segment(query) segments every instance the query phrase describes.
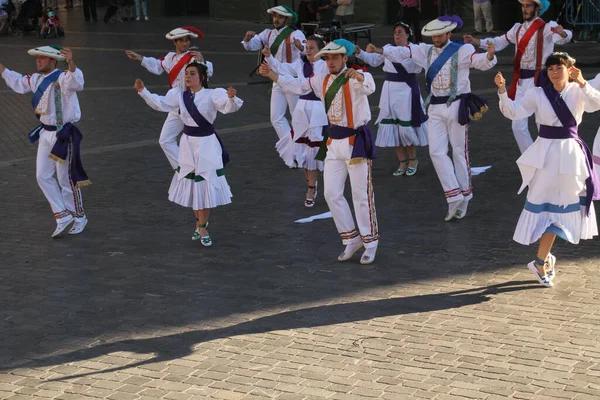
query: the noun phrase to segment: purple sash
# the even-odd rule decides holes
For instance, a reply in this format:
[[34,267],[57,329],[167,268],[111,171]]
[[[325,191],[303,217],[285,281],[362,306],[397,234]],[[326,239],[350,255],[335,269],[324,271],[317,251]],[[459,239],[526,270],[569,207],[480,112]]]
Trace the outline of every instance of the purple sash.
[[[307,78],[311,77],[314,73],[314,68],[311,62],[307,61],[306,61],[303,66],[303,74],[305,78]],[[311,91],[309,94],[299,96],[299,99],[307,100],[312,101],[320,101],[320,99],[316,96],[314,92]]]
[[214,126],[203,117],[194,103],[194,94],[190,91],[183,91],[183,101],[187,111],[199,127],[194,127],[184,126],[184,134],[191,136],[202,137],[209,136],[213,134],[215,135],[222,149],[222,158],[224,167],[230,160],[230,157],[221,140],[215,130]]
[[[71,123],[66,123],[56,135],[57,139],[51,151],[52,158],[66,161],[70,152],[71,157],[69,171],[69,177],[72,183],[77,187],[87,185],[91,183],[83,167],[80,152],[80,146],[83,136],[77,127]],[[53,126],[48,126],[44,125],[45,129],[49,131],[55,131],[57,128]]]
[[329,137],[333,139],[342,139],[355,136],[355,138],[351,158],[362,158],[373,159],[377,158],[372,134],[366,125],[364,125],[358,128],[354,129],[346,127],[342,127],[337,125],[331,125],[329,129]]
[[[460,100],[458,115],[458,121],[460,125],[467,125],[471,119],[470,117],[478,113],[484,112],[487,106],[487,101],[472,93],[465,93],[457,96],[454,101]],[[447,104],[450,96],[431,96],[430,103],[432,105],[443,104]]]
[[[541,71],[536,82],[534,82],[535,86],[538,87],[542,87],[546,86],[549,82],[549,79],[547,74],[547,70],[545,68],[541,70]],[[520,79],[525,79],[534,78],[535,74],[536,71],[534,70],[525,69],[521,69],[520,74]]]
[[586,180],[586,199],[587,215],[589,216],[591,201],[600,199],[600,182],[593,166],[593,158],[591,152],[585,143],[578,135],[578,127],[575,118],[563,99],[551,84],[542,88],[560,122],[564,126],[560,127],[541,125],[538,136],[547,139],[575,139],[586,156],[586,164],[589,176]]
[[421,104],[421,94],[416,75],[408,73],[402,64],[398,63],[392,63],[397,72],[398,73],[385,73],[385,81],[398,82],[405,82],[411,89],[411,122],[413,127],[420,127],[428,118],[423,111]]

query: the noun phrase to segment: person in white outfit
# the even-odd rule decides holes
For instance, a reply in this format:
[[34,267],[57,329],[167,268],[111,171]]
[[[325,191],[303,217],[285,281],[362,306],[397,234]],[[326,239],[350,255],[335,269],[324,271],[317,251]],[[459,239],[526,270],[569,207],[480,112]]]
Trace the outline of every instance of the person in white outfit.
[[[300,96],[292,115],[292,130],[294,146],[280,149],[284,161],[288,166],[303,168],[308,188],[304,202],[305,207],[313,207],[316,202],[319,171],[323,171],[323,162],[315,159],[323,139],[323,130],[329,125],[323,102],[313,93]],[[328,73],[327,63],[315,55],[326,45],[320,36],[311,36],[307,39],[306,48],[306,56],[292,63],[282,63],[272,56],[268,46],[264,47],[263,52],[265,59],[272,70],[282,75],[290,75],[296,77],[311,78],[314,74],[319,75]]]
[[512,120],[526,118],[534,114],[536,121],[540,126],[538,139],[516,160],[523,180],[519,193],[528,187],[527,198],[512,239],[526,246],[539,241],[537,257],[527,265],[543,286],[553,286],[553,280],[556,274],[555,265],[556,259],[550,252],[557,236],[573,244],[578,244],[580,240],[591,239],[598,234],[595,212],[592,200],[600,199],[600,185],[593,167],[592,154],[577,133],[584,111],[592,112],[600,109],[600,93],[584,80],[579,69],[574,67],[575,61],[565,53],[552,53],[545,63],[551,83],[542,88],[532,88],[519,100],[512,101],[508,96],[503,75],[499,72],[494,79],[499,89],[500,110],[504,116]]
[[[595,137],[593,144],[593,161],[596,172],[600,177],[600,128],[599,128]],[[600,91],[600,74],[597,74],[594,79],[588,81],[588,84],[592,86],[596,90]]]
[[[130,50],[126,50],[126,54],[129,59],[140,61],[142,66],[155,75],[159,75],[165,72],[168,74],[169,82],[172,88],[185,88],[184,79],[185,71],[185,67],[193,61],[200,61],[207,65],[209,79],[213,74],[213,67],[212,63],[205,61],[201,53],[191,48],[191,39],[204,38],[203,33],[197,29],[191,26],[184,26],[170,31],[165,37],[172,41],[175,47],[175,51],[168,53],[165,57],[160,59],[143,56]],[[178,165],[177,155],[179,151],[177,141],[178,136],[182,131],[184,126],[182,121],[176,112],[170,112],[167,117],[164,123],[160,134],[159,143],[165,154],[172,168],[176,169]]]
[[[273,57],[281,63],[294,63],[300,59],[306,43],[305,35],[300,30],[296,30],[290,26],[297,23],[297,15],[291,8],[284,6],[277,6],[266,10],[272,17],[273,29],[266,29],[259,34],[253,31],[247,31],[241,45],[248,51],[262,51],[264,46],[268,46]],[[270,114],[271,122],[279,138],[276,148],[285,163],[286,154],[293,151],[294,144],[292,138],[291,128],[286,116],[286,111],[289,107],[290,114],[293,114],[298,98],[295,94],[285,93],[282,87],[274,83],[272,88],[270,106]]]
[[[83,168],[80,157],[80,145],[82,135],[75,125],[82,117],[77,93],[84,90],[84,77],[82,71],[76,67],[71,50],[53,46],[44,46],[29,50],[28,54],[36,57],[37,73],[24,76],[7,68],[0,64],[0,72],[8,87],[19,94],[33,92],[32,106],[41,124],[28,135],[32,143],[39,140],[36,162],[36,175],[37,181],[53,212],[57,226],[51,237],[60,237],[70,225],[69,234],[79,234],[83,231],[88,221],[84,211],[80,187],[91,184]],[[59,61],[66,61],[68,69],[63,72],[57,68]]]
[[236,90],[230,86],[227,90],[221,88],[215,89],[207,89],[208,68],[204,64],[192,62],[185,69],[185,88],[175,87],[162,96],[150,93],[140,79],[136,80],[134,87],[150,107],[159,111],[176,113],[184,123],[183,134],[180,142],[178,159],[179,163],[169,189],[169,200],[184,207],[192,208],[196,219],[196,227],[191,240],[201,240],[202,245],[211,246],[213,242],[207,231],[210,212],[212,208],[231,203],[232,194],[224,173],[225,164],[229,161],[229,156],[213,126],[218,112],[226,114],[238,111],[244,102],[236,96]]
[[[427,146],[427,118],[423,109],[421,94],[417,79],[417,75],[424,69],[411,58],[406,59],[400,63],[394,63],[381,54],[364,52],[356,45],[356,55],[367,64],[376,67],[384,63],[385,80],[382,90],[379,104],[380,112],[376,122],[379,126],[375,144],[379,147],[394,147],[399,163],[398,168],[393,172],[394,176],[408,175],[413,176],[417,171],[418,162],[416,154],[416,146]],[[389,44],[383,47],[409,46],[409,39],[412,35],[411,27],[403,22],[399,22],[394,25],[394,45]]]
[[[569,42],[572,37],[572,32],[564,29],[554,21],[546,22],[539,17],[549,8],[549,0],[520,0],[523,23],[516,23],[506,34],[494,38],[476,39],[469,35],[464,36],[465,43],[470,43],[483,48],[487,48],[488,43],[493,42],[497,51],[501,51],[510,44],[515,44],[515,55],[512,80],[508,93],[509,99],[520,100],[528,90],[536,86],[543,87],[548,82],[547,75],[543,67],[547,58],[554,50],[555,43],[561,45]],[[528,118],[512,121],[512,130],[521,154],[534,142],[528,127]]]
[[[376,155],[372,135],[367,126],[371,118],[368,96],[375,91],[375,84],[371,74],[346,67],[347,60],[354,52],[354,44],[344,39],[337,39],[323,48],[316,56],[325,58],[329,72],[307,78],[295,78],[289,75],[279,75],[271,70],[266,62],[261,65],[259,73],[277,82],[287,92],[304,95],[312,92],[324,102],[327,116],[330,124],[328,132],[324,136],[322,146],[316,159],[324,159],[324,195],[338,231],[346,248],[338,257],[339,262],[349,260],[360,248],[366,247],[361,259],[361,264],[369,264],[374,261],[380,236],[377,222],[371,171],[371,164]],[[349,175],[354,208],[358,225],[358,231],[347,201],[344,196],[345,182]]]
[[[450,38],[454,29],[462,27],[462,20],[456,16],[445,16],[429,22],[422,30],[422,35],[432,37],[433,45],[422,43],[418,45],[411,44],[407,47],[401,46],[389,46],[382,49],[371,44],[367,46],[366,52],[383,54],[390,61],[398,63],[411,59],[426,70],[426,85],[430,93],[425,102],[428,107],[428,120],[429,152],[434,166],[443,188],[448,207],[445,221],[465,218],[469,201],[473,198],[468,150],[468,126],[471,119],[479,119],[487,109],[486,102],[472,93],[469,77],[470,67],[484,71],[493,67],[497,61],[494,52],[493,42],[489,43],[487,53],[477,53],[472,45],[452,42]],[[452,149],[452,160],[448,155],[448,143]]]

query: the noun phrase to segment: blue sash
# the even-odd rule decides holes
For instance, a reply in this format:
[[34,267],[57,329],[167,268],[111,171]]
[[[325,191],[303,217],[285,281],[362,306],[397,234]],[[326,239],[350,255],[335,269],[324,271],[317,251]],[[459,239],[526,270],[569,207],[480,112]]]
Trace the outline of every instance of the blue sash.
[[230,161],[229,155],[222,142],[220,138],[216,133],[212,124],[206,120],[206,118],[200,113],[193,100],[195,95],[190,91],[188,90],[183,92],[183,101],[187,111],[192,118],[196,123],[203,134],[192,135],[195,136],[206,136],[206,133],[213,132],[222,148],[222,155],[223,167]]
[[441,70],[443,66],[460,48],[464,43],[451,42],[442,52],[439,56],[429,67],[427,71],[426,78],[426,86],[428,91],[431,92],[431,85],[434,79]]
[[[32,105],[35,111],[44,93],[51,84],[57,81],[59,77],[62,72],[59,70],[55,70],[53,73],[44,78],[38,87],[33,96],[32,101]],[[38,114],[38,119],[40,118]]]

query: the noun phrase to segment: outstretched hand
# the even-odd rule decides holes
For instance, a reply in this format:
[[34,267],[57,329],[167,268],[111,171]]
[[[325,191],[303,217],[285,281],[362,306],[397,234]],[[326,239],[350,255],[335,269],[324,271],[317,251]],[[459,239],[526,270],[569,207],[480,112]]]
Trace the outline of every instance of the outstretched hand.
[[228,97],[230,98],[234,98],[237,94],[237,90],[231,86],[229,86],[227,90]]
[[6,67],[2,64],[0,64],[0,74],[2,74],[4,72],[5,68]]
[[506,82],[501,72],[498,72],[495,77],[494,80],[494,81],[496,85],[499,89],[499,93],[503,93],[505,92],[505,88]]
[[60,50],[60,54],[64,57],[66,62],[69,63],[73,61],[73,57],[72,52],[71,50],[67,48],[62,48],[64,49]]
[[142,80],[138,78],[137,78],[134,83],[134,88],[139,92],[143,91],[145,88],[145,86]]
[[269,77],[271,70],[270,66],[265,62],[264,62],[259,66],[259,70],[258,71],[260,75],[265,77]]
[[574,82],[578,83],[580,87],[584,87],[586,83],[585,79],[583,77],[581,70],[573,66],[573,67],[570,68],[569,72],[569,76]]
[[130,50],[126,50],[125,52],[127,57],[132,60],[142,61],[143,60],[143,56],[137,53]]
[[495,49],[495,44],[492,40],[488,40],[486,48],[487,48],[487,56],[488,60],[492,60],[495,54],[496,48]]

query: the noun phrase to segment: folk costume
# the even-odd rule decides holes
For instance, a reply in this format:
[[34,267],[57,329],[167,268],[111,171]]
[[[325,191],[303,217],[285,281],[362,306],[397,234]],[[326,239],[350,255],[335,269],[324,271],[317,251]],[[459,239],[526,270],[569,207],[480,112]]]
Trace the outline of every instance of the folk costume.
[[[534,87],[542,87],[549,83],[546,72],[543,66],[549,55],[553,53],[555,44],[561,45],[566,44],[572,39],[572,31],[565,30],[566,35],[564,38],[553,30],[558,24],[554,21],[546,22],[539,18],[549,7],[549,0],[534,0],[540,7],[539,16],[533,20],[515,24],[506,34],[494,38],[480,39],[480,48],[486,48],[489,41],[494,41],[496,51],[501,51],[510,44],[515,44],[515,55],[512,81],[508,93],[509,99],[520,100],[528,90]],[[528,119],[512,120],[513,134],[522,154],[533,142],[528,126]]]
[[[292,63],[299,60],[303,51],[298,49],[294,44],[295,39],[300,41],[304,47],[306,42],[306,38],[302,31],[293,28],[289,26],[285,26],[279,29],[266,29],[249,40],[241,42],[245,49],[251,51],[259,51],[266,45],[270,47],[271,55],[281,63]],[[277,151],[288,165],[289,159],[289,153],[293,151],[294,144],[291,138],[291,128],[286,116],[286,110],[289,106],[290,114],[293,114],[298,98],[296,95],[284,92],[283,88],[274,82],[271,93],[270,112],[271,122],[278,136],[279,140],[276,146]],[[284,6],[277,6],[266,10],[270,14],[278,14],[288,18],[292,18],[295,24],[297,20],[297,15],[291,8]]]
[[[1,75],[8,87],[17,93],[23,94],[33,92],[32,104],[36,116],[40,121],[40,125],[28,134],[32,143],[39,141],[36,162],[36,176],[38,184],[50,205],[58,226],[51,237],[60,236],[72,224],[69,234],[77,234],[83,231],[87,223],[80,187],[91,183],[84,171],[80,156],[81,131],[74,125],[81,119],[81,111],[77,95],[84,87],[84,75],[78,67],[74,72],[55,70],[45,74],[36,73],[24,76],[6,68]],[[61,61],[65,60],[60,52],[61,48],[57,46],[44,46],[27,51],[31,56],[46,56]]]
[[[481,118],[481,114],[487,110],[486,102],[472,93],[469,77],[469,69],[474,68],[484,71],[493,67],[497,61],[495,55],[491,61],[487,59],[487,53],[477,53],[472,45],[453,42],[449,40],[443,48],[438,48],[433,45],[422,43],[418,45],[411,44],[407,47],[388,46],[383,49],[383,55],[392,62],[399,63],[411,59],[426,70],[426,84],[429,94],[425,101],[429,117],[428,124],[429,153],[439,179],[442,185],[449,210],[444,220],[460,219],[465,216],[468,204],[473,197],[468,149],[468,127],[471,119]],[[426,36],[441,35],[463,25],[458,17],[441,17],[425,25],[421,33]],[[452,160],[448,155],[448,143],[452,147]]]
[[165,96],[150,93],[146,88],[138,93],[150,107],[158,111],[174,113],[179,116],[184,127],[180,141],[178,158],[179,162],[168,192],[169,200],[184,207],[200,210],[212,208],[231,203],[232,195],[224,173],[225,164],[229,161],[229,156],[215,130],[213,125],[218,112],[225,114],[236,112],[242,106],[243,101],[237,97],[229,98],[226,90],[221,88],[215,89],[203,88],[195,93],[178,87],[169,90]]
[[[599,177],[600,175],[600,128],[599,128],[595,137],[593,144],[593,161],[596,172]],[[593,80],[588,81],[588,85],[590,85],[596,90],[600,91],[600,73]]]
[[[592,154],[578,134],[578,129],[584,111],[595,111],[600,109],[600,93],[587,83],[582,89],[578,83],[571,82],[559,93],[551,83],[542,88],[532,88],[519,100],[512,101],[506,92],[499,95],[501,112],[511,120],[523,119],[535,114],[535,118],[540,127],[538,138],[516,161],[523,179],[519,194],[528,186],[527,198],[512,239],[524,245],[528,245],[537,241],[544,235],[549,233],[554,234],[573,244],[578,244],[580,240],[591,239],[598,234],[595,212],[592,200],[600,199],[600,183],[593,167]],[[536,269],[536,260],[528,264],[529,269],[537,274],[539,282],[546,286],[553,286],[554,266],[556,259],[552,254],[548,254],[551,275],[541,276]]]
[[[316,159],[324,159],[324,195],[346,250],[338,258],[339,262],[347,260],[359,249],[364,246],[366,250],[361,259],[361,263],[366,264],[373,262],[380,235],[378,230],[371,173],[371,164],[376,155],[372,134],[367,126],[371,118],[370,108],[367,96],[375,92],[375,84],[371,74],[363,72],[364,82],[345,78],[346,66],[337,76],[330,73],[315,75],[309,78],[294,78],[288,75],[279,76],[278,83],[287,92],[303,95],[313,93],[324,102],[327,115],[330,125]],[[336,54],[351,55],[354,51],[354,45],[346,40],[338,39],[324,47],[317,55]],[[345,182],[349,175],[352,191],[352,198],[358,226],[358,231],[349,206],[344,196]]]
[[[194,60],[190,50],[180,54],[173,52],[168,53],[164,58],[143,57],[141,65],[150,72],[156,75],[160,75],[165,71],[168,75],[171,88],[178,88],[185,89],[185,67]],[[159,139],[159,143],[173,169],[177,169],[178,163],[177,159],[178,151],[177,138],[182,131],[184,126],[182,121],[176,113],[169,113],[163,125]],[[203,33],[194,27],[189,26],[185,26],[171,31],[166,35],[166,39],[173,40],[187,37],[204,39]],[[202,62],[207,66],[209,79],[213,74],[213,66],[211,62],[206,61]]]

